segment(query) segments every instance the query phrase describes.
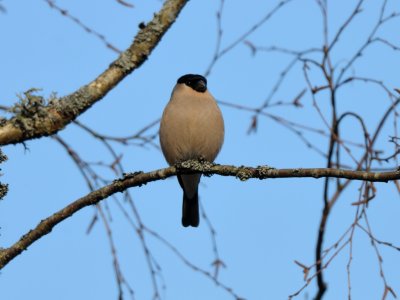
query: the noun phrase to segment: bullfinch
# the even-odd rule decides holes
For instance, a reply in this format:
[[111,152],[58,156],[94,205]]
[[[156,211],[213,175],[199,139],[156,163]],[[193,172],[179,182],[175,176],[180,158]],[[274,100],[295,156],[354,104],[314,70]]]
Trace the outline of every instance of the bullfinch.
[[[203,159],[210,162],[214,161],[222,146],[224,138],[224,121],[220,110],[214,98],[207,89],[207,82],[206,78],[200,75],[188,74],[179,78],[172,92],[170,100],[164,110],[161,121],[159,133],[161,148],[165,158],[169,165],[174,165],[179,162],[191,159]],[[199,224],[199,209],[198,190],[201,174],[177,175],[180,186],[183,190],[182,221],[184,227],[192,226],[196,228]]]

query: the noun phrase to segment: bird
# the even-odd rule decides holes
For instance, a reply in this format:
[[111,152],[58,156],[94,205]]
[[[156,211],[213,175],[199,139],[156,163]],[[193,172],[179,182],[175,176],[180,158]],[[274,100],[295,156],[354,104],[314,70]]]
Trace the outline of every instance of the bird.
[[[202,159],[206,161],[213,162],[219,153],[224,141],[224,120],[220,109],[216,101],[207,88],[207,80],[204,76],[196,74],[187,74],[180,77],[177,82],[172,91],[171,97],[163,112],[160,124],[159,134],[161,149],[166,160],[169,165],[174,165],[185,160],[196,159]],[[189,174],[185,175],[177,175],[178,181],[183,191],[182,218],[181,222],[184,227],[198,227],[199,223],[199,209],[198,190],[201,174]]]

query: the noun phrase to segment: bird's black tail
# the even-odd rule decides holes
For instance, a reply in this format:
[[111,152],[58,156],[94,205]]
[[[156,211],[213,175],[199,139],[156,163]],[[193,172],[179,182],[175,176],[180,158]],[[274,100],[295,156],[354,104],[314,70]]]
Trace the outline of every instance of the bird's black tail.
[[191,226],[196,227],[198,227],[199,223],[199,207],[198,198],[198,194],[196,191],[196,193],[192,198],[188,198],[184,193],[183,197],[182,216],[182,225],[185,227]]

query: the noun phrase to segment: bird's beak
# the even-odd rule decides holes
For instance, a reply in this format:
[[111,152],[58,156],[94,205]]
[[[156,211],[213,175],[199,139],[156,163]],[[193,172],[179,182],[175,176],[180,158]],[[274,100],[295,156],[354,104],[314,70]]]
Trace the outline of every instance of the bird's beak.
[[206,85],[206,84],[203,80],[199,80],[196,85],[195,89],[200,92],[205,92],[207,88]]

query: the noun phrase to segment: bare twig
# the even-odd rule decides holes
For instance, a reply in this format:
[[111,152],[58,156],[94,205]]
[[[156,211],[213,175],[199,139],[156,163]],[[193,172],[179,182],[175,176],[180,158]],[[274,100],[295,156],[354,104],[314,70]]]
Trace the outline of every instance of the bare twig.
[[[236,47],[236,46],[244,41],[253,33],[258,29],[273,16],[283,7],[287,4],[293,0],[282,0],[272,9],[261,19],[245,32],[234,41],[227,46],[225,48],[221,49],[220,45],[222,41],[222,31],[218,30],[217,39],[217,45],[216,50],[218,50],[214,54],[209,66],[208,67],[205,72],[205,76],[208,76],[219,59]],[[220,7],[220,15],[217,14],[217,26],[220,26],[222,9],[223,9],[223,0]]]
[[120,50],[110,42],[108,41],[104,35],[99,33],[93,29],[86,25],[78,18],[70,14],[67,10],[60,7],[52,0],[44,0],[51,8],[56,10],[63,16],[71,20],[88,33],[93,35],[101,41],[106,47],[115,52],[119,54],[123,51]]

